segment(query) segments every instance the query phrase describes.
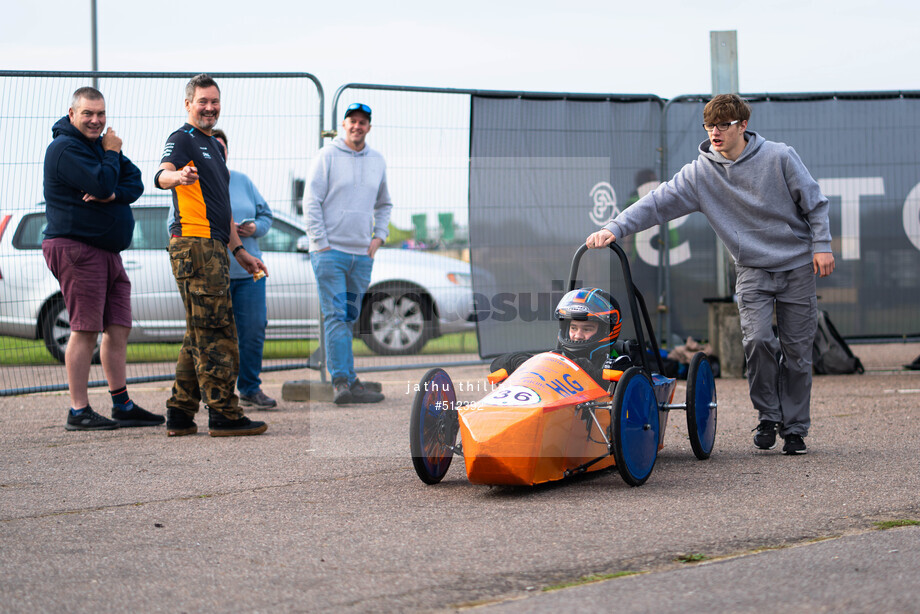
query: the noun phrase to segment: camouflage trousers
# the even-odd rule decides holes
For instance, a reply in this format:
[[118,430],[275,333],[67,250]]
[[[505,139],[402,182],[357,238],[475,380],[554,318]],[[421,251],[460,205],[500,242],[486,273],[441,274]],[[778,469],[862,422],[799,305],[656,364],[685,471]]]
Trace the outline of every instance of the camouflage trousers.
[[172,269],[186,312],[186,330],[176,367],[176,377],[166,409],[183,410],[193,416],[202,401],[209,407],[230,419],[242,418],[238,397],[234,391],[239,368],[239,356],[237,336],[229,290],[229,259],[226,246],[223,242],[213,239],[194,237],[171,237],[169,245],[169,252]]

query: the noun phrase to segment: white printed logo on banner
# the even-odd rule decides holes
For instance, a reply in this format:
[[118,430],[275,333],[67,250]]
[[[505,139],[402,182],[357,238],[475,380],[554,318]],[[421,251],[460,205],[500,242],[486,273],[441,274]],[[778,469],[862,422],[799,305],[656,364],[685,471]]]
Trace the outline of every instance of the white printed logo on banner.
[[593,206],[589,216],[592,222],[599,226],[604,225],[619,213],[615,191],[611,184],[607,182],[599,182],[591,189],[590,196],[593,202]]

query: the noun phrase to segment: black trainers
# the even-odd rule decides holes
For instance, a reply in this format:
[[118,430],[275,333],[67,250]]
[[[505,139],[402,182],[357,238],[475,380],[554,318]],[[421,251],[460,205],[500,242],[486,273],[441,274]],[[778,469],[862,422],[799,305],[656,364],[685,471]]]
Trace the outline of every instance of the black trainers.
[[69,411],[65,425],[65,429],[70,431],[85,430],[111,430],[119,428],[119,423],[104,417],[95,412],[89,405],[76,415]]
[[182,410],[169,408],[167,411],[166,428],[168,437],[192,435],[197,434],[197,426],[192,416]]
[[230,419],[216,411],[209,408],[209,436],[216,437],[243,436],[256,435],[263,433],[267,430],[267,424],[264,422],[251,420],[247,417],[243,416],[238,419]]
[[753,431],[757,431],[753,439],[755,447],[764,450],[773,450],[776,446],[777,429],[780,424],[775,421],[765,420],[761,420],[759,424]]
[[369,389],[362,384],[358,378],[350,385],[350,390],[352,398],[352,403],[377,403],[383,401],[385,397],[382,393],[375,391]]
[[783,453],[788,455],[807,454],[807,448],[802,436],[794,434],[785,435],[785,443],[783,447]]
[[348,404],[354,402],[351,389],[346,379],[341,378],[335,380],[333,384],[334,388],[333,401],[336,404]]
[[154,414],[142,408],[132,401],[125,405],[115,405],[112,409],[112,418],[121,427],[134,427],[157,426],[165,423],[165,416]]
[[269,397],[260,389],[251,395],[245,395],[241,393],[239,396],[241,406],[258,410],[265,410],[277,408],[277,401]]

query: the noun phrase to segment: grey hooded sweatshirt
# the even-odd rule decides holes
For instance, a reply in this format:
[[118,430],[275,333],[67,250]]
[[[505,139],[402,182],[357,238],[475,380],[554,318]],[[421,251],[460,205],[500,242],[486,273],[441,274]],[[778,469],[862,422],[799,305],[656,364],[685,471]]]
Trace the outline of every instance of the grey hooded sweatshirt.
[[769,141],[749,130],[744,134],[747,144],[737,160],[732,161],[711,150],[709,139],[700,144],[698,159],[684,166],[670,181],[663,184],[628,208],[604,227],[618,238],[635,233],[696,211],[702,212],[739,265],[764,269],[770,272],[788,271],[811,263],[814,253],[831,252],[827,200],[793,148],[782,143]]
[[381,154],[367,146],[357,152],[349,148],[342,137],[337,137],[320,151],[311,169],[305,208],[311,252],[329,248],[351,254],[366,254],[372,238],[378,237],[386,241],[392,205],[387,187],[386,164]]

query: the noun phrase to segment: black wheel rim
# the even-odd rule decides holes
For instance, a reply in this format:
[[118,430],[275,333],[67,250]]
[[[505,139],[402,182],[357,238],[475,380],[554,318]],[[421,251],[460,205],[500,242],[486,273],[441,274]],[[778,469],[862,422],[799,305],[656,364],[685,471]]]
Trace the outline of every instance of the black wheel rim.
[[440,369],[433,369],[426,374],[420,382],[413,409],[413,421],[411,437],[413,461],[420,478],[427,483],[436,483],[445,475],[451,463],[458,430],[457,412],[455,408],[456,396],[452,382],[446,372]]

